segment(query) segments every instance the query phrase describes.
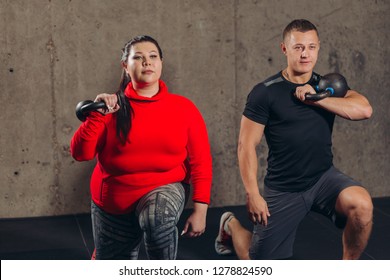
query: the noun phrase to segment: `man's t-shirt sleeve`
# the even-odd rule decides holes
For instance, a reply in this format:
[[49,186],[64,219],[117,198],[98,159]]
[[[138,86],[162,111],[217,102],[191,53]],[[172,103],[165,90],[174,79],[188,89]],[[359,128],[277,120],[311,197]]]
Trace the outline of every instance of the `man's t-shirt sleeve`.
[[244,116],[253,121],[261,124],[266,125],[268,121],[269,117],[269,104],[268,95],[264,84],[257,84],[252,90],[249,94],[247,100],[243,114]]

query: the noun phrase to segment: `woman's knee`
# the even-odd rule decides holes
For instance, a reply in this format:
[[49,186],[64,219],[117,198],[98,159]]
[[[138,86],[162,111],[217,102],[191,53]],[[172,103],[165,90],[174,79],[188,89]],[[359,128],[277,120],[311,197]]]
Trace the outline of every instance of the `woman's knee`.
[[174,229],[180,217],[182,211],[184,207],[184,198],[181,193],[175,190],[170,192],[169,189],[166,191],[162,191],[156,192],[150,196],[144,204],[138,209],[139,221],[140,226],[143,231],[147,233],[160,235],[160,233],[169,231]]

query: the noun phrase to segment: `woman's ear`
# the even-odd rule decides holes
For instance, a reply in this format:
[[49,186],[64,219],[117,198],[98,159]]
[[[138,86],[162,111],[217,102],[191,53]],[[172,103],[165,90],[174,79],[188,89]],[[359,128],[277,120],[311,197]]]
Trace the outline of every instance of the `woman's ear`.
[[127,64],[124,62],[121,63],[121,64],[124,70],[127,74],[129,74],[127,68]]

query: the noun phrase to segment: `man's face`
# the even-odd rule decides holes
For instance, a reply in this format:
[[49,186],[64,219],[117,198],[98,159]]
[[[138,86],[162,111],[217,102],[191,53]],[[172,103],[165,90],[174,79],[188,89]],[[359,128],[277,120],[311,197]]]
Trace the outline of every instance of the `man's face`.
[[317,61],[319,49],[320,49],[320,42],[316,30],[311,30],[306,32],[295,31],[291,31],[286,37],[281,45],[282,50],[285,54],[287,58],[288,67],[296,74],[300,74],[311,73]]

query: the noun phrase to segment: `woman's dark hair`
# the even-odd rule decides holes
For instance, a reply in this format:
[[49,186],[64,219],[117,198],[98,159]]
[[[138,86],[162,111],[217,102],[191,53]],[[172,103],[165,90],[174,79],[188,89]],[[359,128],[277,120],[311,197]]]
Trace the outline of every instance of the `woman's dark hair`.
[[317,34],[317,36],[319,36],[318,31],[315,25],[309,21],[305,19],[295,19],[287,25],[283,32],[283,41],[284,41],[287,35],[292,31],[306,32],[309,31],[314,30]]
[[[116,113],[116,130],[117,136],[120,140],[123,145],[125,144],[129,133],[130,132],[133,112],[131,105],[128,99],[125,95],[124,92],[131,79],[124,69],[123,69],[119,88],[116,93],[118,98],[118,102],[120,109]],[[143,35],[135,37],[126,43],[122,50],[121,63],[127,64],[128,59],[132,46],[138,43],[145,42],[150,42],[154,44],[157,48],[161,59],[162,59],[162,51],[157,41],[151,37],[146,35]]]

